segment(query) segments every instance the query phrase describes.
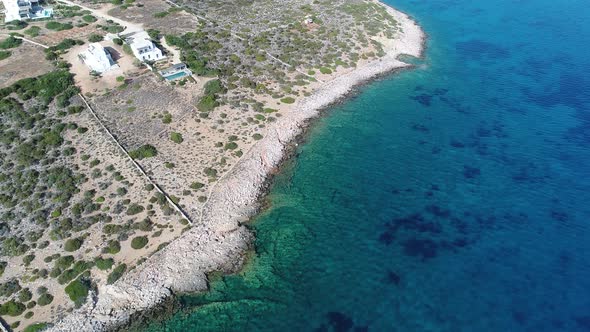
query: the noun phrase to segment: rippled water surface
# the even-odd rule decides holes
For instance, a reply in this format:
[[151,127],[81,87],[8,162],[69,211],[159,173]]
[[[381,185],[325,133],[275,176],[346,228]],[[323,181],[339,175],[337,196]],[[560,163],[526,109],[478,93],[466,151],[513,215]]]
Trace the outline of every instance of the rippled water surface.
[[153,321],[144,331],[590,331],[590,46],[589,3],[585,0],[412,1],[400,0],[389,3],[414,16],[429,34],[427,55],[418,68],[365,86],[357,97],[334,109],[315,126],[298,156],[277,179],[269,198],[272,207],[252,222],[257,235],[256,254],[242,273],[217,279],[208,294],[182,297],[183,309],[165,321]]

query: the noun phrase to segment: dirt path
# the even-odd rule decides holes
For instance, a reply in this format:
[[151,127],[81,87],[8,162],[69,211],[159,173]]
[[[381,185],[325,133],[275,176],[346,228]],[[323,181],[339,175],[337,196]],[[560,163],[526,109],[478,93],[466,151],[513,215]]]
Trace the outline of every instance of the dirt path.
[[57,2],[65,4],[72,6],[77,6],[85,10],[92,12],[92,14],[103,19],[107,20],[111,20],[116,23],[126,28],[121,34],[127,34],[143,30],[143,25],[129,22],[115,17],[110,15],[106,11],[109,9],[100,8],[102,9],[93,9],[77,3],[67,0],[57,0]]

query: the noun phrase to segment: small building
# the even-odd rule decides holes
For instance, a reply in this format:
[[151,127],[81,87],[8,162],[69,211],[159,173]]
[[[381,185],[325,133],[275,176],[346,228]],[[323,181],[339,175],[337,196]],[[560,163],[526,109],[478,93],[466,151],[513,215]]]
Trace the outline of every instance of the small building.
[[127,38],[127,41],[133,53],[139,60],[144,61],[157,61],[165,58],[161,50],[156,47],[149,36],[145,31],[141,31],[134,34]]
[[170,81],[178,79],[183,77],[192,75],[192,71],[183,63],[179,63],[171,66],[167,68],[162,70],[159,72],[165,79]]
[[79,57],[92,71],[99,73],[103,73],[109,70],[114,68],[118,68],[118,66],[113,60],[111,55],[109,51],[103,47],[100,43],[92,43],[88,46],[87,50],[80,54]]
[[5,22],[9,22],[17,20],[24,20],[46,18],[53,16],[53,8],[45,8],[40,5],[40,0],[2,0],[5,8]]

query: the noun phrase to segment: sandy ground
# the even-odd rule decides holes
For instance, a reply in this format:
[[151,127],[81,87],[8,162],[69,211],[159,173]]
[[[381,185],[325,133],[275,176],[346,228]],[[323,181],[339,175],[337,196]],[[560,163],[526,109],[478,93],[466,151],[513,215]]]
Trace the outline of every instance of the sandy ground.
[[89,68],[79,59],[78,55],[87,49],[88,44],[77,46],[69,50],[67,54],[64,56],[64,60],[71,64],[70,72],[73,73],[76,84],[81,90],[84,95],[93,94],[103,94],[113,89],[122,84],[115,79],[120,76],[126,77],[135,76],[145,72],[147,70],[139,68],[134,65],[135,57],[124,53],[121,46],[115,44],[109,40],[105,40],[99,43],[108,50],[109,50],[118,67],[105,72],[99,77],[91,76]]
[[9,50],[13,54],[4,60],[0,60],[0,88],[8,86],[22,78],[39,76],[54,70],[53,64],[49,61],[45,60],[45,54],[42,47],[23,42],[21,46]]

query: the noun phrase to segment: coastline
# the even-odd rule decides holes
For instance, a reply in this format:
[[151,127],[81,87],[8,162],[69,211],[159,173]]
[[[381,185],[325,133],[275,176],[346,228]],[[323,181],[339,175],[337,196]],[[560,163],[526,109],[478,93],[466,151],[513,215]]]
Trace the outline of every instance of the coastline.
[[295,106],[295,111],[279,119],[263,139],[259,141],[245,153],[241,160],[214,185],[199,221],[187,232],[128,273],[114,285],[107,285],[99,289],[100,296],[95,297],[57,323],[49,330],[56,331],[99,331],[115,329],[148,315],[151,310],[166,306],[176,293],[204,291],[208,288],[206,273],[217,271],[228,273],[237,271],[242,265],[253,238],[253,236],[243,224],[256,214],[260,205],[260,199],[264,194],[272,175],[288,156],[294,144],[312,120],[318,117],[324,109],[346,97],[358,86],[392,71],[411,67],[411,65],[398,60],[398,56],[405,54],[421,58],[424,47],[425,34],[409,16],[383,3],[373,0],[386,8],[401,25],[403,31],[395,42],[385,46],[385,56],[325,83],[308,97],[301,99]]

